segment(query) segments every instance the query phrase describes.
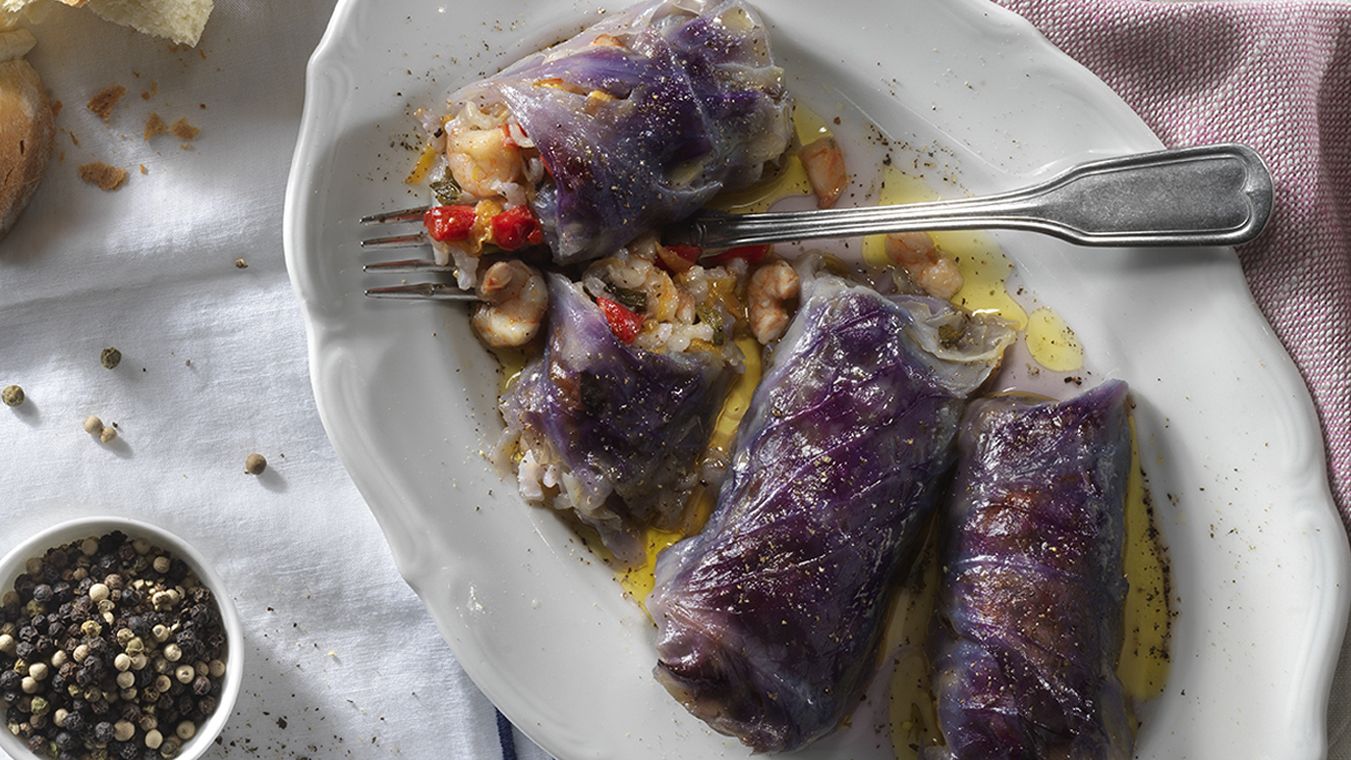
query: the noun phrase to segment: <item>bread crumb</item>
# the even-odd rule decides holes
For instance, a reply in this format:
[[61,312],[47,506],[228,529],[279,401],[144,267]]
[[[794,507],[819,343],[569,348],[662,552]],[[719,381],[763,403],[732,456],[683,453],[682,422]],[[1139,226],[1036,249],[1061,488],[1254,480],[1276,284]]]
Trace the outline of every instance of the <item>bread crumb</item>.
[[144,140],[149,141],[158,136],[168,133],[168,126],[159,114],[152,112],[147,120],[144,131]]
[[148,168],[143,164],[139,164],[139,170],[142,175],[148,175]]
[[87,108],[106,122],[110,120],[112,113],[118,103],[126,93],[126,88],[118,84],[106,87],[95,94],[87,104]]
[[189,141],[194,140],[200,132],[200,129],[190,124],[185,117],[177,120],[171,128],[174,135],[182,140]]
[[95,185],[105,191],[114,191],[120,188],[127,180],[127,172],[123,169],[101,162],[95,162],[79,166],[79,172],[81,179],[87,183]]
[[142,99],[148,101],[158,93],[158,85],[157,80],[152,80],[148,90],[142,91],[141,95]]

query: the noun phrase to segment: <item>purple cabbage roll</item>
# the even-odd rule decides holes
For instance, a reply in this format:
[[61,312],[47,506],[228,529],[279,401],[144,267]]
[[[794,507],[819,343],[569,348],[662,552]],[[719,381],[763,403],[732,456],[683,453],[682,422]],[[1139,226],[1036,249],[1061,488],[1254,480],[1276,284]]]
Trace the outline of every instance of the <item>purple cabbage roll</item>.
[[731,340],[718,347],[693,347],[677,352],[657,353],[626,344],[615,337],[599,307],[577,286],[558,274],[549,274],[548,340],[543,355],[525,368],[499,405],[506,424],[506,449],[520,454],[517,470],[520,491],[527,500],[574,512],[582,522],[596,529],[607,547],[623,560],[641,559],[640,529],[647,525],[676,519],[699,476],[700,463],[731,380],[740,369],[741,355]]
[[978,401],[968,409],[959,438],[959,463],[943,534],[943,585],[935,620],[933,665],[939,724],[947,746],[935,755],[958,760],[1061,758],[1072,760],[1132,758],[1132,738],[1125,700],[1115,669],[1122,641],[1123,607],[1127,584],[1123,575],[1124,501],[1130,458],[1126,384],[1112,381],[1061,404],[1006,396]]
[[646,605],[659,629],[656,678],[693,714],[758,751],[793,751],[830,732],[857,703],[875,667],[876,652],[899,575],[914,561],[922,534],[955,459],[954,439],[967,398],[990,376],[1014,334],[1004,322],[965,314],[944,301],[918,296],[887,297],[830,275],[805,282],[802,306],[773,355],[772,364],[755,393],[713,513],[703,532],[664,551],[657,560],[655,589]]
[[766,165],[779,161],[791,141],[791,101],[782,84],[782,71],[773,61],[765,28],[757,14],[741,0],[661,0],[643,3],[606,19],[568,41],[525,58],[496,75],[463,88],[450,97],[452,113],[469,103],[487,112],[505,109],[538,151],[545,173],[529,200],[557,262],[568,263],[608,255],[640,235],[691,215],[722,189],[742,187],[761,179]]

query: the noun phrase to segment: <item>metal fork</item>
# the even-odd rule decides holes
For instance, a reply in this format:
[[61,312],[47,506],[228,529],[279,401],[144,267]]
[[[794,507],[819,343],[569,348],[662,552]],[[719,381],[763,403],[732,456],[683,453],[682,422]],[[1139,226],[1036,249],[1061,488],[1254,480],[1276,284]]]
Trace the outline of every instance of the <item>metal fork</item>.
[[[1044,233],[1084,246],[1168,246],[1235,245],[1258,237],[1271,214],[1274,190],[1271,176],[1259,156],[1244,145],[1224,144],[1162,151],[1081,163],[1041,183],[1009,192],[966,199],[885,206],[736,215],[705,211],[663,231],[662,242],[692,244],[711,251],[753,244],[850,237],[893,232],[982,229],[1012,229]],[[473,301],[475,295],[443,283],[427,282],[366,290],[370,297]],[[453,272],[455,268],[417,259],[366,265],[370,272]],[[363,240],[363,248],[422,246],[428,242],[422,233]],[[365,224],[419,220],[426,207],[370,215],[360,220]]]

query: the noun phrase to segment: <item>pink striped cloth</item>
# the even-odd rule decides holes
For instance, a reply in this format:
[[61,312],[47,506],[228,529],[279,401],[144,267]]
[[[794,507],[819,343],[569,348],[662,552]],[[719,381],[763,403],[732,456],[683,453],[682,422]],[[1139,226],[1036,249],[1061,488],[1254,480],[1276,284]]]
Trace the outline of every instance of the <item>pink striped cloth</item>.
[[1088,68],[1117,92],[1169,147],[1231,141],[1251,145],[1267,162],[1275,179],[1277,203],[1267,230],[1260,239],[1238,249],[1252,293],[1310,385],[1326,438],[1334,496],[1345,520],[1351,525],[1351,3],[1310,0],[1268,0],[1261,2],[1152,2],[1144,0],[995,0],[1030,21],[1056,46]]

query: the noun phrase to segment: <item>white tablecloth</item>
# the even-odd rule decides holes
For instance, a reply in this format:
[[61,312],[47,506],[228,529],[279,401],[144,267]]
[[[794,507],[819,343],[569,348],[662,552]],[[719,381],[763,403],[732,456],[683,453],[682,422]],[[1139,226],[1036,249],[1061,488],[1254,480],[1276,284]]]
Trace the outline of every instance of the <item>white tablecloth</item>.
[[[332,11],[332,0],[220,0],[199,49],[173,53],[167,45],[62,6],[35,29],[40,44],[31,59],[62,103],[57,151],[42,187],[15,230],[0,243],[0,385],[21,384],[30,401],[18,410],[0,409],[0,553],[54,521],[104,512],[144,518],[182,535],[204,552],[224,579],[245,623],[246,678],[236,712],[212,757],[502,759],[493,709],[463,674],[421,604],[397,574],[382,536],[325,437],[312,402],[301,313],[284,271],[281,233],[283,194],[302,107],[304,66]],[[184,116],[202,132],[188,151],[168,135],[147,145],[141,134],[152,110],[171,123]],[[130,169],[128,184],[109,194],[79,181],[77,166],[97,159]],[[99,88],[120,82],[130,91],[106,126],[83,105]],[[90,413],[120,424],[121,438],[111,447],[94,442],[80,427]],[[242,474],[243,459],[251,451],[263,452],[271,466],[260,479]],[[99,366],[103,347],[118,346],[125,358],[114,372]],[[545,757],[521,739],[519,757]]]
[[[45,525],[76,516],[107,513],[139,517],[163,525],[202,548],[226,581],[246,627],[246,681],[236,712],[214,757],[323,758],[392,756],[484,760],[502,758],[493,709],[465,677],[418,600],[398,576],[378,528],[334,455],[315,414],[308,381],[302,320],[284,271],[281,236],[282,198],[303,100],[303,68],[329,17],[333,0],[221,0],[198,50],[173,52],[167,44],[103,23],[89,14],[61,7],[34,30],[41,43],[31,58],[62,103],[57,152],[41,190],[15,230],[0,243],[0,385],[20,383],[30,399],[19,411],[0,408],[0,553]],[[1344,656],[1330,710],[1332,758],[1351,757],[1351,678]],[[79,181],[76,167],[98,159],[130,169],[130,182],[116,193],[104,193]],[[141,130],[152,110],[171,122],[185,116],[203,132],[186,150],[172,136],[144,143]],[[119,82],[130,92],[106,126],[83,107],[96,90]],[[82,432],[81,421],[91,413],[119,423],[122,437],[104,447]],[[271,468],[257,479],[242,474],[243,458],[253,450],[267,455]],[[100,367],[99,351],[116,345],[125,357],[116,371]],[[524,760],[545,756],[517,734],[517,751]]]

